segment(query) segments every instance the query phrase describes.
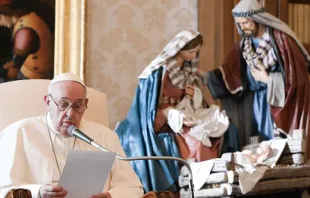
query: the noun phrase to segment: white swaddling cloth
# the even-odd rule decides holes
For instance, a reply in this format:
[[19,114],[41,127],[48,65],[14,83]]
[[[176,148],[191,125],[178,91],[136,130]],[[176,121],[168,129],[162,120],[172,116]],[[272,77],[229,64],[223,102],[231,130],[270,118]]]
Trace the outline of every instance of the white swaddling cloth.
[[[284,149],[287,142],[287,140],[285,139],[273,139],[268,141],[268,142],[272,149],[271,156],[263,162],[261,163],[252,163],[247,160],[244,161],[244,157],[240,156],[234,156],[236,157],[235,162],[243,166],[236,165],[235,168],[239,175],[239,185],[242,193],[245,194],[249,192],[254,188],[257,183],[264,175],[268,168],[274,168]],[[241,155],[240,151],[237,155]]]
[[168,123],[172,130],[176,133],[183,133],[182,128],[183,124],[191,128],[188,134],[200,141],[206,146],[211,147],[212,145],[209,137],[221,137],[225,133],[228,128],[229,124],[229,120],[225,112],[226,111],[220,111],[219,107],[215,105],[211,105],[210,108],[203,108],[203,98],[201,90],[195,86],[193,99],[187,98],[189,97],[184,97],[182,101],[174,108],[169,107],[163,111],[167,118]]

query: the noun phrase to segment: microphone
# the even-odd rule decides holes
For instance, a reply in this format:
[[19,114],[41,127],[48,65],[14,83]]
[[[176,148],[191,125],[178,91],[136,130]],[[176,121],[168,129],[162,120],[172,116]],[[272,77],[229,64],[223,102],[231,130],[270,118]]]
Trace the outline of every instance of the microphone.
[[[190,179],[189,180],[189,186],[191,190],[191,192],[192,198],[194,198],[193,181],[193,175],[190,166],[187,161],[186,161],[183,159],[175,157],[165,156],[149,156],[129,157],[124,157],[117,154],[116,153],[116,158],[125,161],[145,160],[170,160],[177,161],[181,163],[186,166],[189,172]],[[80,130],[74,126],[73,127],[72,125],[67,128],[67,132],[71,135],[76,137],[85,142],[93,146],[102,151],[107,152],[112,152],[102,146],[94,141],[93,139],[88,136]]]
[[72,126],[70,126],[67,128],[67,132],[71,135],[76,137],[89,144],[91,144],[92,141],[93,143],[93,139],[88,136],[80,130],[74,126],[70,125]]

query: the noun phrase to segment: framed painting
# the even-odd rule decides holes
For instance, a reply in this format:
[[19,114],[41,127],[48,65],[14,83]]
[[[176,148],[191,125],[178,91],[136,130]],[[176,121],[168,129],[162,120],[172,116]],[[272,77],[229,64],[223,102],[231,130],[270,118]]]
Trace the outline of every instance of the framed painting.
[[31,79],[51,79],[56,74],[64,72],[72,72],[83,78],[84,69],[85,19],[86,13],[84,0],[24,0],[0,0],[0,83],[16,80]]
[[86,0],[56,0],[55,5],[56,3],[55,14],[56,12],[55,21],[55,49],[54,74],[58,75],[57,74],[65,72],[71,72],[79,76],[84,80],[84,73],[86,58],[85,54],[86,36]]

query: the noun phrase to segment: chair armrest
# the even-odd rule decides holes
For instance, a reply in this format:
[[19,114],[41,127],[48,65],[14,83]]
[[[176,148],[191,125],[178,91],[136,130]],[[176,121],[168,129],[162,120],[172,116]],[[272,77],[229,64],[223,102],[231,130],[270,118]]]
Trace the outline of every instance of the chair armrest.
[[6,198],[32,198],[31,191],[27,189],[13,189],[9,191],[5,197]]
[[149,192],[145,194],[144,195],[142,198],[174,198],[174,194],[171,192],[167,191],[157,192],[152,191],[150,192]]

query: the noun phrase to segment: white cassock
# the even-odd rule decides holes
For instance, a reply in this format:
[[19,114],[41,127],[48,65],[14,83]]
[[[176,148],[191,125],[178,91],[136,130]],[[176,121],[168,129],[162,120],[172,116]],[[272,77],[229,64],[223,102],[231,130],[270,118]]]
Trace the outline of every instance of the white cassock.
[[[66,162],[68,151],[73,148],[76,150],[97,150],[96,148],[74,137],[64,137],[53,129],[51,123],[50,115],[43,116],[28,118],[14,123],[9,126],[0,133],[0,197],[4,197],[9,190],[13,188],[23,188],[31,190],[33,198],[39,197],[39,189],[44,184],[57,184],[60,177],[58,165],[61,173]],[[118,160],[116,159],[112,167],[106,183],[103,192],[109,191],[113,198],[121,198],[125,197],[132,198],[139,198],[143,196],[143,192],[142,185],[129,162]],[[79,128],[89,136],[104,147],[125,157],[125,155],[116,133],[100,124],[88,121],[82,120]],[[54,154],[53,147],[57,158],[57,162]]]

